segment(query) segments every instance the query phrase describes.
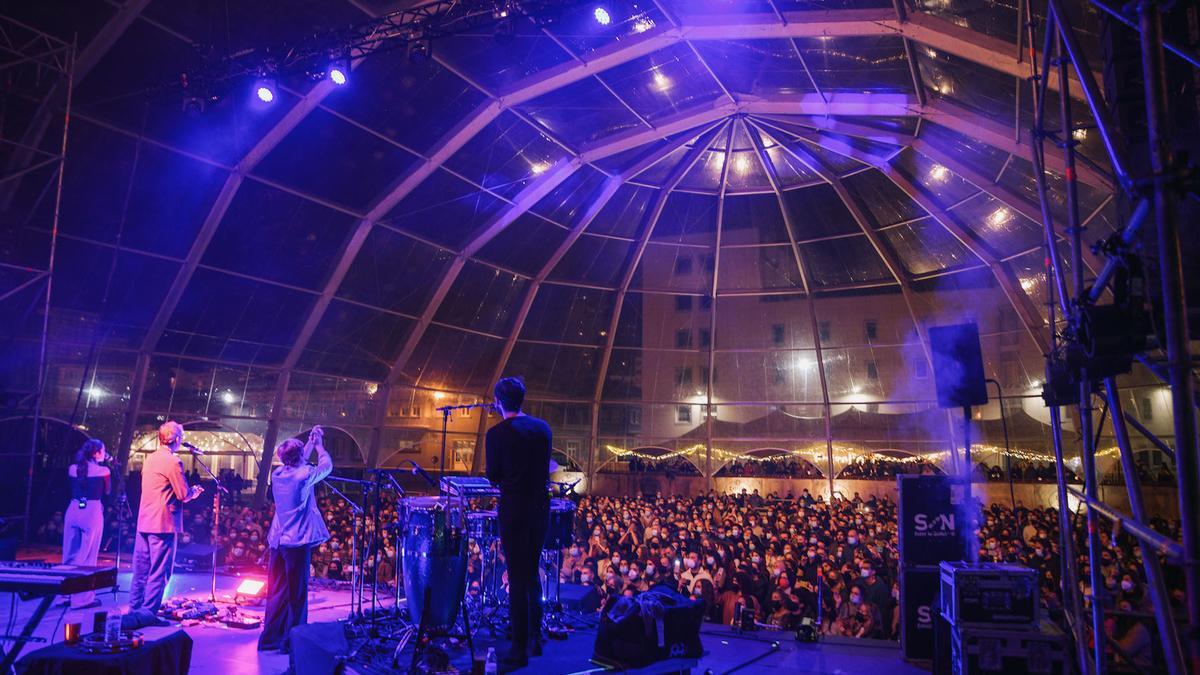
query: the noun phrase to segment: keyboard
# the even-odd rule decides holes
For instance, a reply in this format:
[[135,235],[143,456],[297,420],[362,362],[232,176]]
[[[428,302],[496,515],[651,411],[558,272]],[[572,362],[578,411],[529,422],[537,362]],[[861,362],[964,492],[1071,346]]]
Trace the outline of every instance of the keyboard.
[[475,498],[500,497],[500,490],[485,477],[477,476],[446,476],[441,479],[441,491],[444,495],[471,499]]
[[116,584],[117,570],[115,566],[81,566],[18,561],[0,561],[0,592],[16,592],[31,596],[66,595],[110,587]]

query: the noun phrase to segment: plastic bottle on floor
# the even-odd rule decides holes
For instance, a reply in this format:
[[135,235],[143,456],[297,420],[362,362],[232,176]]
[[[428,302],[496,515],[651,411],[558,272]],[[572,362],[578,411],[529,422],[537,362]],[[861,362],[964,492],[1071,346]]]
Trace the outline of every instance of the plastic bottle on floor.
[[484,671],[485,675],[498,675],[498,661],[496,651],[494,647],[489,647],[485,662]]
[[121,614],[114,610],[108,613],[105,620],[105,634],[104,638],[105,642],[112,643],[118,642],[120,638],[121,624]]

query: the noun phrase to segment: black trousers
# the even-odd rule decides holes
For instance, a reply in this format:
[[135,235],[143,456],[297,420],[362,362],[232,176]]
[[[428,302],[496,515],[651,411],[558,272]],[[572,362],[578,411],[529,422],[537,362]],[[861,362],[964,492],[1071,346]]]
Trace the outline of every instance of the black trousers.
[[542,617],[541,590],[538,573],[538,563],[549,522],[549,500],[541,500],[530,503],[506,503],[502,500],[498,512],[499,532],[507,566],[510,594],[510,617],[513,647],[514,651],[526,649],[532,636],[539,636]]
[[260,649],[290,648],[289,637],[291,629],[307,622],[307,599],[311,554],[311,548],[307,546],[287,547],[270,548],[268,562],[268,583],[263,630],[258,643]]

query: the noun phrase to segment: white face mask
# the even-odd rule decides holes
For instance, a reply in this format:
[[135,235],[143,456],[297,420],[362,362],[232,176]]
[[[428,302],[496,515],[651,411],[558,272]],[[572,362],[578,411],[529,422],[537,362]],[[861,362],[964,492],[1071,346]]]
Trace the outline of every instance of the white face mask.
[[685,566],[689,569],[693,569],[696,565],[696,561],[690,558],[684,560]]
[[1121,586],[1122,590],[1128,592],[1133,590],[1134,586],[1133,581],[1122,581]]
[[650,576],[654,575],[655,573],[656,568],[653,566],[648,566],[646,569],[646,574]]
[[590,583],[591,579],[591,575],[581,575],[580,580],[581,578],[581,583],[586,584]]

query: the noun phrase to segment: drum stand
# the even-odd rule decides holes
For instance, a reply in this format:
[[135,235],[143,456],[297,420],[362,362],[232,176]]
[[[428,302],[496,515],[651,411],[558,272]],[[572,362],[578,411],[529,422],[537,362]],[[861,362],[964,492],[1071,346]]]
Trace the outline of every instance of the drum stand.
[[481,582],[479,601],[468,601],[467,608],[474,610],[474,633],[486,626],[494,638],[498,630],[506,628],[508,624],[507,608],[499,598],[500,576],[499,552],[496,547],[498,540],[493,539],[485,546],[481,546],[481,562],[485,563],[481,570]]
[[[467,642],[472,664],[475,660],[471,626],[465,600],[460,598],[458,612],[448,627],[434,627],[427,625],[426,618],[429,614],[425,611],[419,626],[408,626],[401,633],[401,638],[393,654],[393,667],[397,667],[399,655],[407,644],[414,636],[414,630],[416,640],[409,672],[417,672],[416,668],[420,656],[426,652],[432,640],[439,638],[463,639]],[[426,587],[424,594],[424,600],[423,607],[430,607],[432,587]],[[461,614],[464,630],[460,633],[454,632],[454,627],[457,623],[457,618]]]
[[[541,560],[543,567],[546,571],[546,582],[542,599],[543,610],[542,629],[548,634],[565,631],[565,625],[562,619],[562,606],[560,597],[561,581],[561,565],[562,551],[558,549],[542,551]],[[548,598],[552,586],[554,595]]]

